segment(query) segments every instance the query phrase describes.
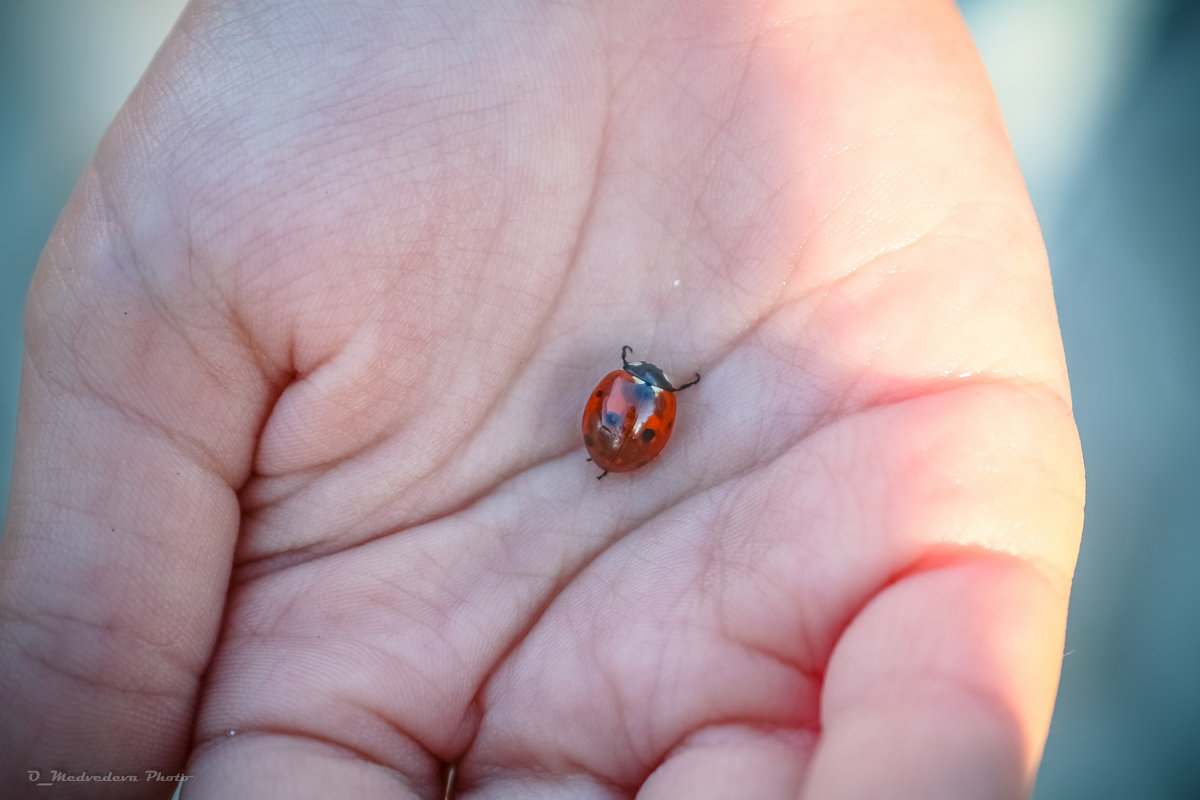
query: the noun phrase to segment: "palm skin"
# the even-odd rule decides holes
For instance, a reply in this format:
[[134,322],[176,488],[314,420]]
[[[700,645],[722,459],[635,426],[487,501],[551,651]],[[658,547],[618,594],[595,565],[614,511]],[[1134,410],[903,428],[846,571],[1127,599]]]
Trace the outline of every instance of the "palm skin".
[[[1082,472],[1043,249],[988,86],[952,5],[637,3],[599,7],[458,4],[412,7],[378,3],[193,3],[106,138],[50,242],[32,288],[13,499],[0,552],[4,779],[13,793],[30,792],[25,770],[189,772],[185,797],[441,797],[448,763],[458,764],[454,795],[466,798],[1016,797],[1027,791],[1050,717],[1082,507]],[[585,398],[627,345],[680,380],[699,370],[704,381],[681,396],[674,440],[650,467],[596,481],[577,431]],[[174,786],[59,785],[60,796],[160,796]]]

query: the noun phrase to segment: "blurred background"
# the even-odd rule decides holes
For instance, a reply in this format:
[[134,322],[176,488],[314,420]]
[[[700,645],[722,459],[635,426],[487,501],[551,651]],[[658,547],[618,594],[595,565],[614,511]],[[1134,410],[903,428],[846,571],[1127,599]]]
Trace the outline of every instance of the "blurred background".
[[[1062,684],[1035,796],[1036,800],[1200,798],[1200,354],[1200,4],[1184,0],[962,0],[959,4],[972,29],[995,85],[1046,236],[1088,472],[1087,522],[1072,598]],[[0,409],[0,514],[6,508],[18,393],[23,297],[38,255],[80,170],[183,6],[182,0],[0,0]]]

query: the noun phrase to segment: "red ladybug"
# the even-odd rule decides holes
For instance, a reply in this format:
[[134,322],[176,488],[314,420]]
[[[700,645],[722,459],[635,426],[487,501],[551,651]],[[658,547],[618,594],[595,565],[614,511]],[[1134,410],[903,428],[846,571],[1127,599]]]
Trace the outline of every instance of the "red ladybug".
[[699,382],[700,376],[678,387],[673,386],[658,366],[648,362],[628,362],[627,355],[633,348],[624,345],[622,352],[623,369],[611,372],[602,379],[590,396],[583,413],[582,426],[584,442],[591,460],[604,470],[597,478],[603,478],[609,471],[618,472],[631,471],[647,464],[662,451],[671,435],[676,412],[675,392],[681,391]]

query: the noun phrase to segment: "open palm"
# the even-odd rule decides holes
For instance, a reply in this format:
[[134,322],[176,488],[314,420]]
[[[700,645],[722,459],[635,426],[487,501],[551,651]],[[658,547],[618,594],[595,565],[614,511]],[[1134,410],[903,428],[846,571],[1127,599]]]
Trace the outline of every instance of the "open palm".
[[[1026,791],[1049,722],[1081,512],[1081,470],[1044,253],[986,81],[951,4],[603,4],[193,3],[102,145],[51,240],[31,293],[18,453],[0,577],[4,777],[14,792],[32,792],[26,770],[139,774],[137,784],[58,784],[60,796],[152,796],[173,790],[144,771],[187,772],[186,797],[441,797],[452,764],[457,798],[1015,797]],[[582,405],[626,345],[676,378],[704,377],[683,395],[673,441],[651,466],[597,481],[579,440]]]

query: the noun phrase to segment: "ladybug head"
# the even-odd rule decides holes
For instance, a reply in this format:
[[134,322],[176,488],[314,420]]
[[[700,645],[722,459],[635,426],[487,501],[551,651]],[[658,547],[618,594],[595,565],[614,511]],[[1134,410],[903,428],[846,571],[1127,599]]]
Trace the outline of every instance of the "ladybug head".
[[648,385],[670,392],[675,392],[693,385],[699,381],[699,375],[693,380],[678,387],[674,386],[658,366],[652,363],[643,361],[631,362],[627,361],[627,353],[632,353],[632,348],[627,345],[622,348],[623,369],[630,375]]

